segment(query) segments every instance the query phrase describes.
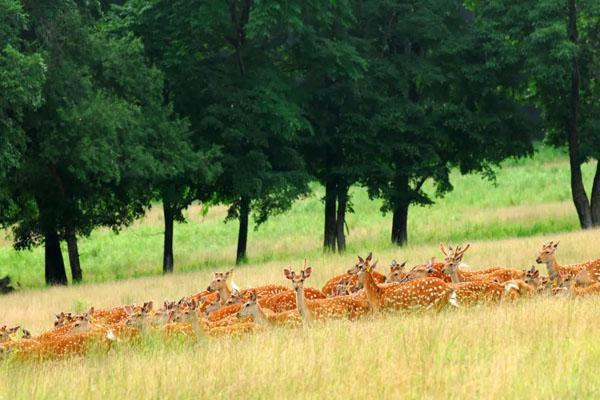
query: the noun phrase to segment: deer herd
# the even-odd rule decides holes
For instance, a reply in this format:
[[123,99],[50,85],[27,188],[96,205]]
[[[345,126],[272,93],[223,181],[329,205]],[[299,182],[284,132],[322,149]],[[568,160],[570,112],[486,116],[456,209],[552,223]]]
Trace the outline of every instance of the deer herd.
[[600,293],[600,259],[576,265],[560,266],[556,260],[555,253],[558,247],[558,241],[544,244],[536,260],[538,264],[546,264],[548,277],[541,276],[535,266],[526,270],[498,267],[492,267],[477,271],[468,271],[463,263],[463,258],[470,245],[455,247],[439,245],[444,257],[443,262],[436,262],[434,258],[407,271],[406,263],[391,262],[387,276],[375,271],[377,263],[370,253],[366,258],[358,257],[358,262],[345,273],[331,277],[321,289],[305,287],[313,269],[305,264],[301,270],[283,269],[284,276],[291,282],[291,288],[274,284],[239,290],[231,281],[232,271],[215,273],[207,289],[183,298],[177,302],[166,302],[158,309],[152,301],[139,305],[130,305],[103,310],[92,309],[83,314],[57,313],[54,328],[34,338],[27,329],[0,327],[0,355],[13,355],[20,358],[53,358],[82,353],[91,347],[109,350],[114,343],[133,341],[145,332],[153,331],[167,336],[181,335],[190,337],[232,335],[255,331],[275,326],[296,327],[309,325],[317,320],[346,318],[352,320],[383,312],[399,312],[415,310],[440,310],[446,307],[465,307],[488,302],[514,301],[520,298],[541,295],[560,295],[583,296]]

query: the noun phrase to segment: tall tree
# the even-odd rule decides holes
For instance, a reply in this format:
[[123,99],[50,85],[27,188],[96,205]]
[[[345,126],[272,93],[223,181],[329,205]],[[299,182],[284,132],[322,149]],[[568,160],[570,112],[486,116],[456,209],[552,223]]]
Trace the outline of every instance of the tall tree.
[[28,54],[21,37],[26,26],[27,17],[20,3],[16,0],[0,0],[0,7],[0,204],[0,208],[5,209],[9,207],[9,199],[3,196],[4,185],[3,180],[10,171],[19,166],[26,144],[26,136],[22,126],[24,113],[28,109],[39,107],[42,103],[41,88],[45,78],[45,66],[39,53]]
[[343,252],[346,246],[345,233],[345,217],[351,206],[348,192],[351,185],[358,181],[364,169],[362,165],[370,159],[362,149],[366,141],[365,133],[366,121],[360,88],[357,82],[363,77],[368,63],[361,51],[364,44],[354,33],[354,28],[358,25],[360,16],[355,15],[357,2],[345,0],[336,2],[318,1],[304,3],[299,18],[303,22],[294,27],[294,40],[288,51],[293,58],[298,85],[298,92],[302,94],[302,103],[311,127],[301,142],[309,173],[325,187],[324,234],[323,245],[326,250]]
[[600,164],[597,165],[590,198],[587,194],[583,180],[581,165],[591,159],[600,159],[598,107],[600,103],[600,44],[599,40],[600,26],[600,3],[590,0],[568,0],[564,2],[545,0],[520,2],[517,6],[507,1],[491,2],[481,2],[480,13],[492,29],[504,38],[504,46],[516,47],[526,59],[522,69],[530,76],[530,84],[523,92],[523,96],[542,109],[548,141],[556,145],[567,144],[569,151],[572,196],[582,229],[600,225]]
[[365,84],[371,91],[368,97],[371,105],[370,144],[367,148],[375,162],[368,166],[370,170],[363,181],[369,189],[370,196],[384,199],[383,212],[392,211],[391,241],[401,246],[408,242],[408,211],[411,204],[430,204],[434,201],[422,188],[429,178],[436,186],[436,194],[441,195],[452,189],[449,174],[452,167],[458,166],[462,173],[478,171],[490,176],[494,166],[507,157],[529,154],[532,150],[530,137],[533,125],[511,94],[525,79],[519,74],[520,60],[514,49],[499,45],[498,40],[485,31],[474,14],[463,8],[461,1],[426,0],[416,2],[377,1],[363,3],[361,33],[370,44],[369,53],[370,66]]
[[135,32],[144,38],[148,50],[166,74],[176,111],[188,117],[192,123],[193,141],[196,145],[217,145],[221,151],[221,171],[211,189],[202,190],[206,199],[229,204],[228,218],[239,219],[239,229],[236,262],[240,264],[246,257],[250,213],[254,211],[257,224],[264,222],[270,214],[288,209],[294,199],[307,190],[307,180],[302,159],[294,148],[298,132],[306,126],[301,110],[293,100],[292,86],[288,76],[282,72],[286,60],[280,48],[285,39],[286,10],[265,2],[232,0],[221,3],[192,1],[159,1],[150,5],[141,1],[129,1],[123,9],[134,27]]
[[95,226],[104,225],[117,229],[142,213],[152,195],[143,184],[143,173],[154,165],[145,144],[161,130],[165,132],[170,110],[164,106],[162,77],[160,71],[146,66],[141,43],[131,36],[114,36],[108,27],[101,23],[100,10],[91,3],[80,4],[69,0],[24,3],[32,24],[23,36],[28,47],[43,54],[47,67],[47,78],[42,91],[44,102],[41,107],[26,114],[24,127],[27,143],[22,162],[10,175],[7,185],[14,207],[0,216],[3,226],[13,226],[16,249],[25,248],[45,243],[45,275],[47,284],[66,284],[67,280],[60,245],[61,240],[67,239],[74,281],[81,279],[75,235],[88,235]]

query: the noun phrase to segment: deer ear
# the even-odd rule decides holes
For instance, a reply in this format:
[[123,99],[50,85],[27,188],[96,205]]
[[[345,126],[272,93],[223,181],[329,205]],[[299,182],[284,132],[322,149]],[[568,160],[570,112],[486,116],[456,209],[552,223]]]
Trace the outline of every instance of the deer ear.
[[533,274],[534,277],[538,277],[539,275],[539,270],[536,270]]
[[250,300],[254,302],[258,301],[257,300],[257,296],[256,291],[252,291],[250,295]]
[[370,262],[372,258],[372,252],[370,252],[366,258],[366,261]]
[[359,260],[360,263],[364,263],[365,261],[361,256],[357,256]]
[[305,279],[310,277],[310,276],[312,272],[312,267],[308,266],[310,267],[308,267],[304,270],[303,271],[303,276]]
[[288,279],[292,280],[293,278],[293,271],[292,271],[288,269],[284,269],[284,276]]
[[408,260],[406,260],[399,265],[400,268],[404,268],[406,265]]
[[91,317],[93,315],[94,311],[95,311],[93,306],[91,307],[90,308],[87,313],[87,315]]
[[378,261],[377,259],[373,264],[370,269],[372,270],[376,268]]
[[555,243],[554,243],[552,247],[555,249],[557,249],[560,242],[558,241]]

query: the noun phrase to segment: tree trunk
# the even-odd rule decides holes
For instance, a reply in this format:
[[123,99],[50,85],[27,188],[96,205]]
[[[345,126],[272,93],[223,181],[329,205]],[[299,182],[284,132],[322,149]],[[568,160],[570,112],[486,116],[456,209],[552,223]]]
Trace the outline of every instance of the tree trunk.
[[172,273],[174,265],[173,246],[174,218],[174,213],[172,207],[168,203],[163,196],[163,209],[165,230],[164,233],[163,260],[163,274]]
[[338,252],[342,253],[346,250],[345,231],[344,232],[345,225],[345,216],[347,207],[348,187],[345,185],[339,184],[337,188],[337,195],[338,199],[336,219],[336,235]]
[[78,247],[77,237],[74,229],[69,229],[66,238],[68,253],[70,268],[71,268],[72,280],[74,283],[78,283],[82,281],[82,273],[79,256]]
[[250,199],[246,196],[242,196],[240,200],[239,219],[240,224],[239,229],[238,241],[236,259],[236,264],[242,264],[246,259],[246,253],[248,234],[248,225],[250,206]]
[[63,258],[57,233],[54,228],[47,231],[45,235],[45,279],[47,285],[67,285],[67,280]]
[[[576,55],[572,62],[572,67],[571,90],[569,104],[569,114],[567,124],[567,134],[569,149],[572,197],[577,211],[581,227],[586,230],[592,226],[592,219],[590,205],[583,182],[581,167],[581,161],[579,152],[578,121],[580,102],[580,74],[579,69],[578,56]],[[574,45],[578,46],[577,20],[575,0],[569,0],[568,9],[569,7],[568,33],[569,39]]]
[[329,250],[335,253],[336,245],[336,183],[331,177],[326,181],[325,190],[325,210],[324,233],[324,250]]
[[600,160],[598,160],[597,165],[596,171],[593,183],[592,191],[591,196],[591,214],[593,226],[600,226]]
[[397,245],[402,246],[406,245],[408,240],[408,223],[408,212],[409,206],[408,202],[398,202],[394,207],[393,212],[393,216],[391,237],[392,243]]

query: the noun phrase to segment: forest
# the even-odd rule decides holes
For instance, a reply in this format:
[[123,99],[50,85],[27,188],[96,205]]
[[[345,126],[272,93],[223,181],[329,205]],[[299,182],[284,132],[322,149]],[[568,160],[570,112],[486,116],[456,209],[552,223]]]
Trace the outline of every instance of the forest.
[[458,1],[331,0],[277,1],[243,0],[209,1],[185,0],[0,0],[0,227],[7,230],[15,250],[44,246],[45,284],[68,284],[61,244],[65,244],[73,283],[84,279],[77,241],[101,227],[119,232],[144,216],[153,205],[163,208],[163,273],[174,272],[174,223],[185,221],[187,207],[200,204],[203,213],[216,206],[226,206],[225,218],[238,224],[236,264],[247,260],[249,230],[259,228],[271,217],[289,211],[293,204],[320,188],[323,249],[343,253],[347,245],[347,215],[354,211],[353,190],[360,187],[390,220],[389,241],[401,247],[411,239],[407,221],[413,206],[432,204],[453,190],[454,172],[479,175],[493,184],[504,160],[533,156],[538,141],[568,151],[570,194],[581,229],[600,226],[600,165],[596,161],[588,183],[581,167],[600,158],[600,2],[590,0]]

